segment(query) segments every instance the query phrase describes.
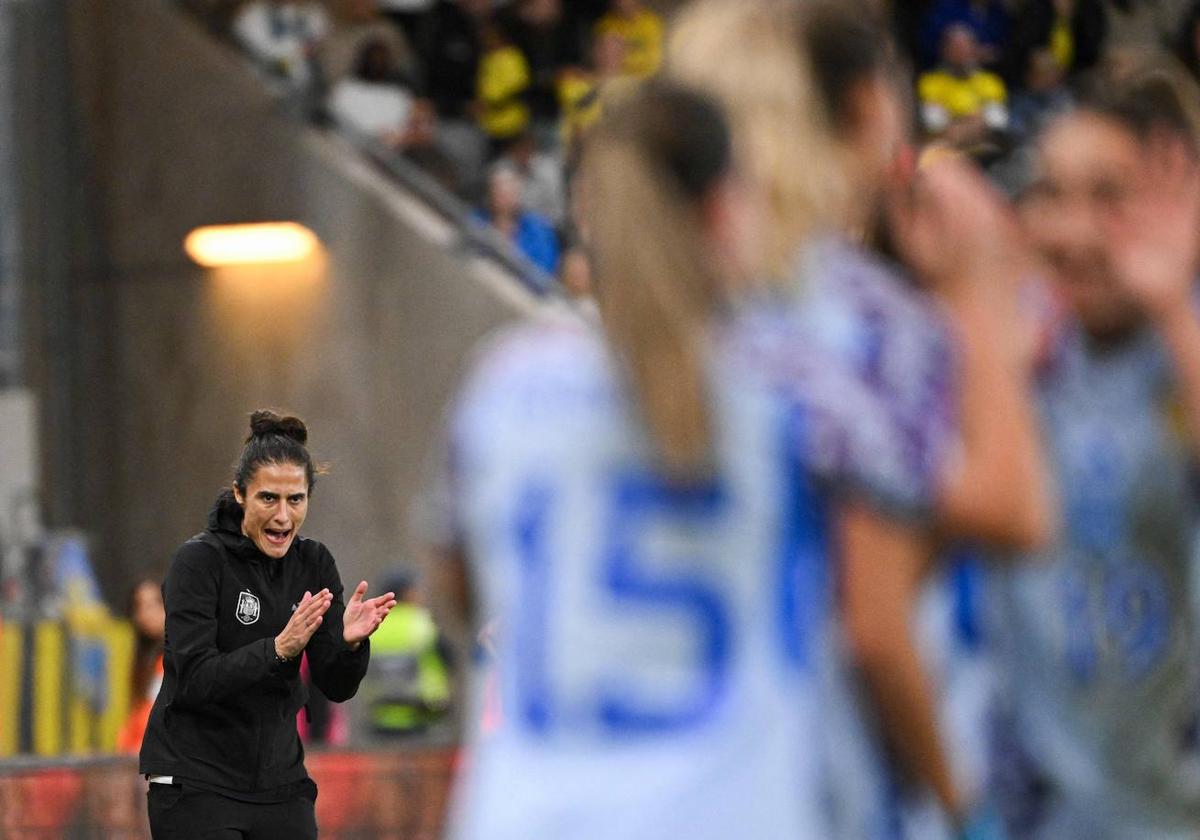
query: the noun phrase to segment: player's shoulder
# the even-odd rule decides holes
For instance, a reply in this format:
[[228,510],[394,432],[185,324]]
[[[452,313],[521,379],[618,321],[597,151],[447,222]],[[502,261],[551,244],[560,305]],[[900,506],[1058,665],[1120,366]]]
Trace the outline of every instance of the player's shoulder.
[[860,246],[835,238],[820,239],[807,248],[797,266],[797,305],[814,340],[840,358],[883,393],[919,395],[931,390],[943,391],[948,387],[955,357],[955,343],[948,319],[932,295],[920,288],[895,265]]
[[731,369],[729,374],[739,382],[756,384],[766,388],[785,400],[835,408],[844,405],[860,411],[867,404],[873,405],[873,397],[844,359],[813,335],[809,313],[785,299],[759,298],[742,307],[724,331],[717,356],[719,361]]
[[556,310],[531,317],[499,328],[486,337],[476,348],[470,368],[468,387],[487,387],[496,384],[511,385],[558,370],[578,370],[580,365],[602,355],[602,344],[597,327],[583,313],[573,310]]
[[794,308],[778,305],[749,307],[735,318],[719,358],[735,369],[723,379],[737,388],[762,387],[787,421],[786,429],[795,451],[813,474],[857,496],[866,498],[885,511],[910,516],[924,510],[926,489],[906,472],[901,432],[894,412],[843,357],[815,339],[805,317]]
[[819,367],[816,363],[817,344],[806,333],[806,320],[801,310],[785,297],[769,294],[763,294],[741,301],[735,313],[723,326],[718,335],[716,361],[733,369],[734,374],[760,380],[774,387],[803,380],[811,376]]
[[864,247],[836,236],[815,237],[801,255],[796,269],[799,281],[804,287],[805,298],[817,304],[834,304],[853,309],[878,321],[937,324],[942,321],[941,313],[930,295],[918,286],[902,267]]
[[599,390],[611,382],[607,352],[598,327],[585,314],[571,310],[546,313],[498,329],[481,342],[475,351],[459,395],[456,411],[460,421],[471,416],[503,417],[507,408],[530,411],[574,394]]

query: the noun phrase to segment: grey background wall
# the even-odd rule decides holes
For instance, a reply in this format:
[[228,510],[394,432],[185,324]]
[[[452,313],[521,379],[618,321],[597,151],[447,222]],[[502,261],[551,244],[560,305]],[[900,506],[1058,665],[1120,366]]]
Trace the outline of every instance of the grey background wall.
[[[442,410],[470,347],[483,333],[535,304],[492,267],[454,252],[452,231],[337,142],[289,120],[241,60],[162,0],[70,0],[67,9],[75,151],[85,183],[72,208],[84,232],[73,239],[67,305],[35,290],[30,305],[37,315],[61,309],[71,322],[65,336],[39,336],[41,354],[64,354],[72,361],[66,375],[35,364],[34,384],[42,395],[68,391],[67,408],[44,421],[45,489],[52,524],[80,526],[94,537],[95,558],[107,593],[115,602],[139,571],[165,566],[175,546],[201,528],[215,494],[227,481],[251,409],[270,405],[295,411],[310,423],[312,451],[332,469],[319,483],[305,531],[330,545],[347,578],[369,577],[406,560],[407,512],[437,438]],[[180,247],[187,230],[204,223],[295,218],[318,232],[327,252],[301,267],[204,271],[188,262]]]

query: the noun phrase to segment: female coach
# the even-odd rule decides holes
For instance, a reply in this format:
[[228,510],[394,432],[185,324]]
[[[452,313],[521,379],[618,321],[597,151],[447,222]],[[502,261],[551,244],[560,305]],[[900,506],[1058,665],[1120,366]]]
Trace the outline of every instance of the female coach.
[[316,838],[315,785],[307,775],[295,720],[307,697],[299,676],[300,655],[306,652],[315,684],[334,702],[352,698],[368,667],[368,639],[395,604],[392,592],[366,600],[367,582],[360,583],[346,604],[335,562],[324,544],[297,536],[306,516],[315,469],[306,447],[307,429],[300,419],[257,410],[250,418],[251,431],[238,461],[231,489],[222,491],[209,515],[207,528],[177,550],[165,582],[166,631],[163,684],[152,711],[140,755],[140,771],[149,777],[148,810],[154,840],[182,838]]

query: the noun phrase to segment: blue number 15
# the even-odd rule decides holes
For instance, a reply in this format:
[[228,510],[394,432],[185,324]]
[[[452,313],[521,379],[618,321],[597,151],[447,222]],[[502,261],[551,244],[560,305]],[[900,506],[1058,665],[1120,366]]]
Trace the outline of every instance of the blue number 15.
[[[645,473],[628,473],[612,484],[605,543],[600,553],[601,586],[614,602],[628,607],[640,606],[677,615],[698,642],[695,685],[685,698],[667,706],[637,703],[637,687],[610,674],[597,683],[593,709],[596,724],[613,735],[658,733],[697,725],[712,713],[724,695],[729,671],[731,629],[729,611],[721,593],[709,582],[684,570],[700,566],[686,558],[671,564],[671,571],[658,570],[668,564],[643,555],[643,536],[652,528],[677,524],[691,530],[715,524],[728,503],[719,484],[677,488]],[[518,501],[515,532],[520,568],[519,612],[513,630],[516,649],[515,667],[520,719],[531,729],[544,733],[566,714],[551,688],[546,668],[546,649],[550,563],[545,528],[554,497],[548,483],[530,484]]]

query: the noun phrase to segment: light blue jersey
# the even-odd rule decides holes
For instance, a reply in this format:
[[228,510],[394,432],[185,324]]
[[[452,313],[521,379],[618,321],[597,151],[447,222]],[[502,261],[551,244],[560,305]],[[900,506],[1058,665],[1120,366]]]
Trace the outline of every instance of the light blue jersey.
[[816,344],[844,364],[861,383],[883,405],[901,438],[899,442],[912,492],[925,500],[927,514],[936,497],[938,481],[958,447],[958,407],[956,350],[948,324],[936,301],[895,267],[863,247],[833,236],[815,238],[805,246],[797,262],[796,285],[807,330]]
[[494,621],[504,721],[493,735],[475,743],[468,775],[458,792],[453,834],[457,838],[609,840],[652,838],[791,840],[826,836],[819,809],[817,739],[821,718],[814,674],[817,640],[828,620],[829,580],[826,512],[835,493],[859,493],[886,507],[905,511],[917,503],[907,487],[896,435],[872,397],[812,350],[803,332],[784,315],[741,312],[716,337],[709,367],[714,468],[711,479],[685,486],[667,484],[656,473],[644,430],[600,335],[582,324],[534,325],[506,334],[483,355],[466,387],[453,421],[450,523],[479,583],[483,618]]
[[[1051,549],[997,575],[996,632],[1000,640],[1011,727],[1002,754],[1003,790],[1020,829],[1054,840],[1195,837],[1200,829],[1200,775],[1195,764],[1196,641],[1189,601],[1192,579],[1191,541],[1195,520],[1187,456],[1179,426],[1165,352],[1152,332],[1146,331],[1118,347],[1093,348],[1076,325],[1065,330],[1039,385],[1043,429],[1064,512],[1064,534]],[[1028,797],[1029,789],[1042,790],[1040,800]]]

